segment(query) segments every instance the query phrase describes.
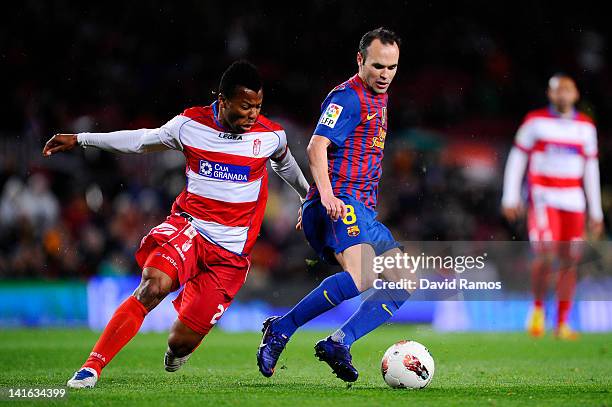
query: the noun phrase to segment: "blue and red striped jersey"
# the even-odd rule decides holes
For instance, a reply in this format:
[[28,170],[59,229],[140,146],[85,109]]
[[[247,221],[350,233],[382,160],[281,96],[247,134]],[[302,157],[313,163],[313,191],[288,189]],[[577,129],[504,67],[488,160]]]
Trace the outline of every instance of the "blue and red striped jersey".
[[[388,95],[375,93],[368,89],[359,76],[355,75],[347,81],[336,87],[329,93],[322,105],[322,114],[313,134],[326,137],[332,142],[328,149],[328,171],[333,191],[335,196],[350,196],[362,202],[368,207],[373,209],[377,206],[378,186],[382,173],[382,163],[387,126],[387,109]],[[316,184],[312,183],[306,199],[311,199],[319,196]]]

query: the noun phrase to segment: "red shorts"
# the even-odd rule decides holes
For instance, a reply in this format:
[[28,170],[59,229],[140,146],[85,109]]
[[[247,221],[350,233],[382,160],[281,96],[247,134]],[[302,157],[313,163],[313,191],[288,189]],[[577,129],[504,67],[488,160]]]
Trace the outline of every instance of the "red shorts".
[[535,251],[539,253],[552,251],[562,254],[569,254],[573,257],[580,257],[585,234],[585,213],[567,211],[543,205],[542,206],[530,205],[528,212],[527,218],[529,238]]
[[188,220],[178,215],[171,215],[166,218],[165,222],[155,227],[143,238],[140,246],[135,255],[140,268],[153,267],[164,272],[173,280],[175,289],[183,284],[183,289],[173,303],[179,318],[184,324],[196,332],[206,335],[226,310],[245,281],[250,267],[249,256],[240,256],[230,252],[208,241],[198,233]]

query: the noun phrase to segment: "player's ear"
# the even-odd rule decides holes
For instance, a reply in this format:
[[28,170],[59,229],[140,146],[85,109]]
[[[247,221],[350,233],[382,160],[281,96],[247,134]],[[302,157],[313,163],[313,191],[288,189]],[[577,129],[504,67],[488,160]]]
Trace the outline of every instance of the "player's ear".
[[225,97],[222,93],[219,92],[218,95],[218,99],[219,105],[221,108],[225,108],[227,107],[226,104],[227,101]]
[[357,53],[356,60],[359,68],[361,68],[363,65],[364,59],[362,53],[358,51]]

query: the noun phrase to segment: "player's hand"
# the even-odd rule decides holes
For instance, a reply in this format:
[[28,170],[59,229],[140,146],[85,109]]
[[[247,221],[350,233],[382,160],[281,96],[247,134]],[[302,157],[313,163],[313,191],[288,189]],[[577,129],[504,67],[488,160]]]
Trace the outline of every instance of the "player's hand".
[[346,215],[347,211],[345,203],[341,200],[336,197],[332,194],[321,196],[321,202],[331,219],[335,221],[339,219],[343,219]]
[[589,219],[588,226],[588,228],[592,238],[596,240],[599,240],[602,236],[604,232],[604,225],[603,221],[599,220]]
[[77,145],[77,134],[55,134],[52,138],[48,140],[44,147],[42,152],[43,156],[49,156],[58,152],[71,150],[73,148]]
[[503,216],[507,219],[508,222],[513,223],[517,222],[519,219],[523,214],[523,210],[522,206],[518,205],[514,206],[502,206],[502,212]]
[[298,230],[302,230],[302,208],[301,205],[298,211],[298,218],[296,226],[295,224],[295,229]]

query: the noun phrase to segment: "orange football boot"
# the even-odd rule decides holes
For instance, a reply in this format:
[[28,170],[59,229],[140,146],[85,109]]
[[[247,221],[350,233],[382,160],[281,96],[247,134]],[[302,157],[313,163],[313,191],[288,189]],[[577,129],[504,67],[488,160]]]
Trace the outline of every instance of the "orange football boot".
[[558,325],[555,331],[555,338],[562,340],[573,341],[579,339],[579,333],[574,330],[570,327],[568,323],[564,322]]
[[539,338],[545,336],[545,315],[543,307],[534,307],[531,311],[527,321],[527,331],[529,335],[535,338]]

